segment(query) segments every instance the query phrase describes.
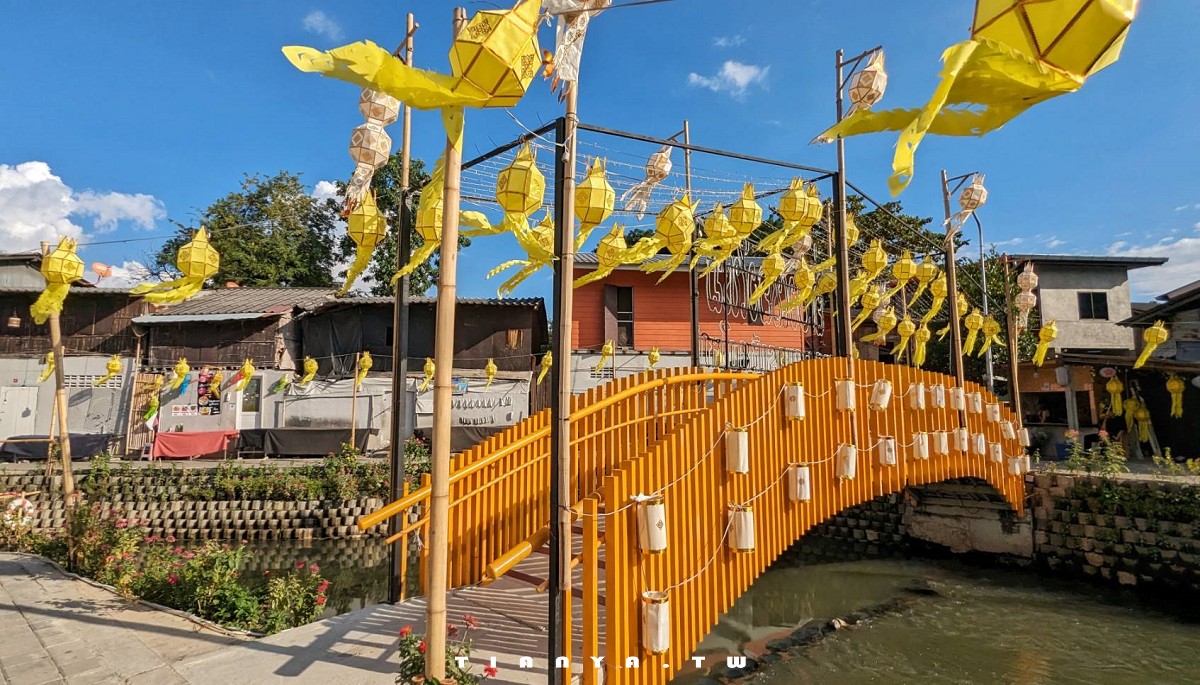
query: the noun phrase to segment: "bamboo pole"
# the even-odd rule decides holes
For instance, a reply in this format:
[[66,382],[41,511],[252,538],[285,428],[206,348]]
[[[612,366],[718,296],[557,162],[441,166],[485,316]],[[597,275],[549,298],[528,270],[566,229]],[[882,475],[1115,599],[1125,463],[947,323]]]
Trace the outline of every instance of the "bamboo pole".
[[[461,152],[448,133],[444,155],[444,202],[434,344],[435,348],[434,404],[429,536],[428,597],[427,603],[425,677],[439,682],[445,679],[446,608],[448,581],[450,447],[451,436],[453,359],[460,202]],[[456,37],[467,21],[465,9],[455,7],[452,37]]]
[[[698,368],[700,364],[700,349],[699,296],[698,277],[694,268],[688,268],[689,286],[691,335],[692,366]],[[691,158],[691,147],[684,147],[685,185],[686,193],[690,200],[692,189]],[[683,123],[683,139],[685,146],[690,146],[690,130],[689,121],[685,119]],[[695,255],[694,243],[690,254]],[[691,262],[691,256],[689,256],[689,266]]]
[[350,445],[352,449],[356,446],[356,432],[357,416],[358,382],[357,375],[359,363],[361,357],[356,359],[355,372],[352,378],[352,405],[350,427]]
[[[49,318],[50,341],[55,361],[54,375],[56,388],[55,399],[55,409],[58,419],[60,451],[63,473],[63,491],[68,507],[74,505],[75,491],[69,438],[68,415],[68,401],[65,386],[65,349],[62,341],[60,319],[60,313],[52,313]],[[49,254],[49,243],[42,243],[43,259]]]
[[1018,428],[1023,429],[1024,414],[1022,410],[1019,387],[1019,369],[1020,363],[1018,346],[1018,335],[1016,329],[1016,321],[1013,310],[1011,288],[1011,256],[1004,255],[1004,287],[1005,293],[1009,363],[1009,390],[1011,397],[1011,407],[1018,420]]

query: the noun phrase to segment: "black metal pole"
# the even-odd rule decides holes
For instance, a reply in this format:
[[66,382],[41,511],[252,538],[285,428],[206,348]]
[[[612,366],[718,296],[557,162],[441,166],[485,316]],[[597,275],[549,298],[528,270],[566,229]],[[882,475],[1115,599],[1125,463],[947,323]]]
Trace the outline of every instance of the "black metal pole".
[[564,286],[569,286],[573,275],[573,217],[565,211],[567,165],[575,161],[566,159],[567,117],[560,117],[555,126],[555,246],[556,257],[553,273],[554,311],[551,335],[555,349],[555,362],[551,368],[551,387],[555,389],[555,396],[551,404],[551,436],[549,524],[548,619],[547,665],[548,683],[557,685],[563,682],[564,673],[555,666],[556,658],[564,653],[562,630],[564,615],[561,593],[563,569],[568,560],[563,558],[561,530],[558,522],[565,495],[559,482],[562,475],[560,446],[562,438],[564,412],[563,401],[558,392],[562,381],[562,374],[570,374],[571,322],[567,320],[569,308],[561,294]]
[[[688,270],[689,280],[689,285],[692,367],[700,367],[699,318],[699,307],[698,278],[694,268]],[[686,189],[690,200],[691,190],[691,150],[685,148],[685,179]],[[690,131],[689,122],[685,120],[682,134],[684,143],[690,145]],[[689,264],[695,253],[693,244],[693,249],[689,251]]]
[[[409,276],[404,276],[396,283],[393,313],[392,365],[392,400],[390,432],[390,480],[391,500],[395,501],[403,497],[403,484],[405,480],[404,444],[411,431],[407,406],[408,345],[409,337]],[[405,187],[401,189],[397,241],[397,267],[407,264],[411,256],[410,224],[411,216],[408,206],[409,189]],[[403,600],[403,550],[402,539],[391,544],[388,595],[390,604]],[[403,516],[397,515],[389,518],[389,537],[398,534],[405,523]]]

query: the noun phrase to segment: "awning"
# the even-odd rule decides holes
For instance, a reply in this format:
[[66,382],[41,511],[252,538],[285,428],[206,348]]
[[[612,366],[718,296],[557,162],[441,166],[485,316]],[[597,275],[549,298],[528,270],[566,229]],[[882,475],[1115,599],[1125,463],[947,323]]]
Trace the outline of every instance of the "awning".
[[254,319],[280,316],[281,312],[251,312],[247,313],[200,314],[188,315],[144,315],[133,318],[132,322],[139,325],[197,322],[211,322]]
[[[1132,367],[1137,356],[1129,355],[1090,353],[1061,353],[1060,358],[1063,364],[1075,365],[1110,366],[1117,367]],[[1200,374],[1200,362],[1185,362],[1168,359],[1160,359],[1150,358],[1139,370],[1149,371],[1172,372],[1184,374]]]

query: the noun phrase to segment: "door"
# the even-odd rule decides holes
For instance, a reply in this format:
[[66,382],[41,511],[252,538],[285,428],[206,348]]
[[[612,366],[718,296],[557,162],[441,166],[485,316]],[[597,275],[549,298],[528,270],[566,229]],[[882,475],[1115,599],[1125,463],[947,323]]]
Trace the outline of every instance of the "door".
[[260,376],[255,376],[249,380],[244,389],[237,393],[238,410],[236,420],[236,426],[237,430],[256,429],[261,428],[262,423],[261,408],[261,398],[262,380]]
[[0,439],[20,435],[31,435],[35,433],[35,408],[37,403],[38,387],[0,387]]

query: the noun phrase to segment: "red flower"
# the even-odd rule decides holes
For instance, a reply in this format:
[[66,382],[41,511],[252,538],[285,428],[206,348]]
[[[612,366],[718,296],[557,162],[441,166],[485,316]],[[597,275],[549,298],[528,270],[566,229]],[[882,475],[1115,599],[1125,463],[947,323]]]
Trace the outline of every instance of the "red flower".
[[497,668],[489,665],[484,667],[483,672],[485,677],[495,677],[498,672]]
[[178,584],[179,580],[178,576],[173,573],[169,575],[167,580],[169,584],[173,586]]
[[328,588],[330,584],[329,581],[322,581],[317,587],[317,593],[324,593]]
[[127,520],[120,520],[116,522],[116,528],[121,529],[127,528],[129,524]]
[[316,605],[321,606],[325,604],[327,600],[326,597],[322,596],[318,596],[315,601]]
[[478,627],[478,621],[473,615],[469,614],[464,614],[463,621],[468,627],[473,629]]
[[195,553],[194,553],[190,551],[185,551],[187,552],[183,552],[182,557],[185,559],[191,559],[195,557]]
[[305,563],[301,561],[296,563],[296,568],[298,569],[302,569],[305,567]]
[[176,539],[173,535],[169,535],[165,538],[167,543],[173,543],[177,540]]
[[412,625],[403,626],[399,632],[399,636],[403,638],[407,636],[412,633],[413,629]]
[[457,635],[459,631],[458,625],[450,624],[447,629],[448,636],[453,637]]
[[424,654],[426,651],[426,644],[424,640],[423,640],[418,643],[417,649],[419,653]]

